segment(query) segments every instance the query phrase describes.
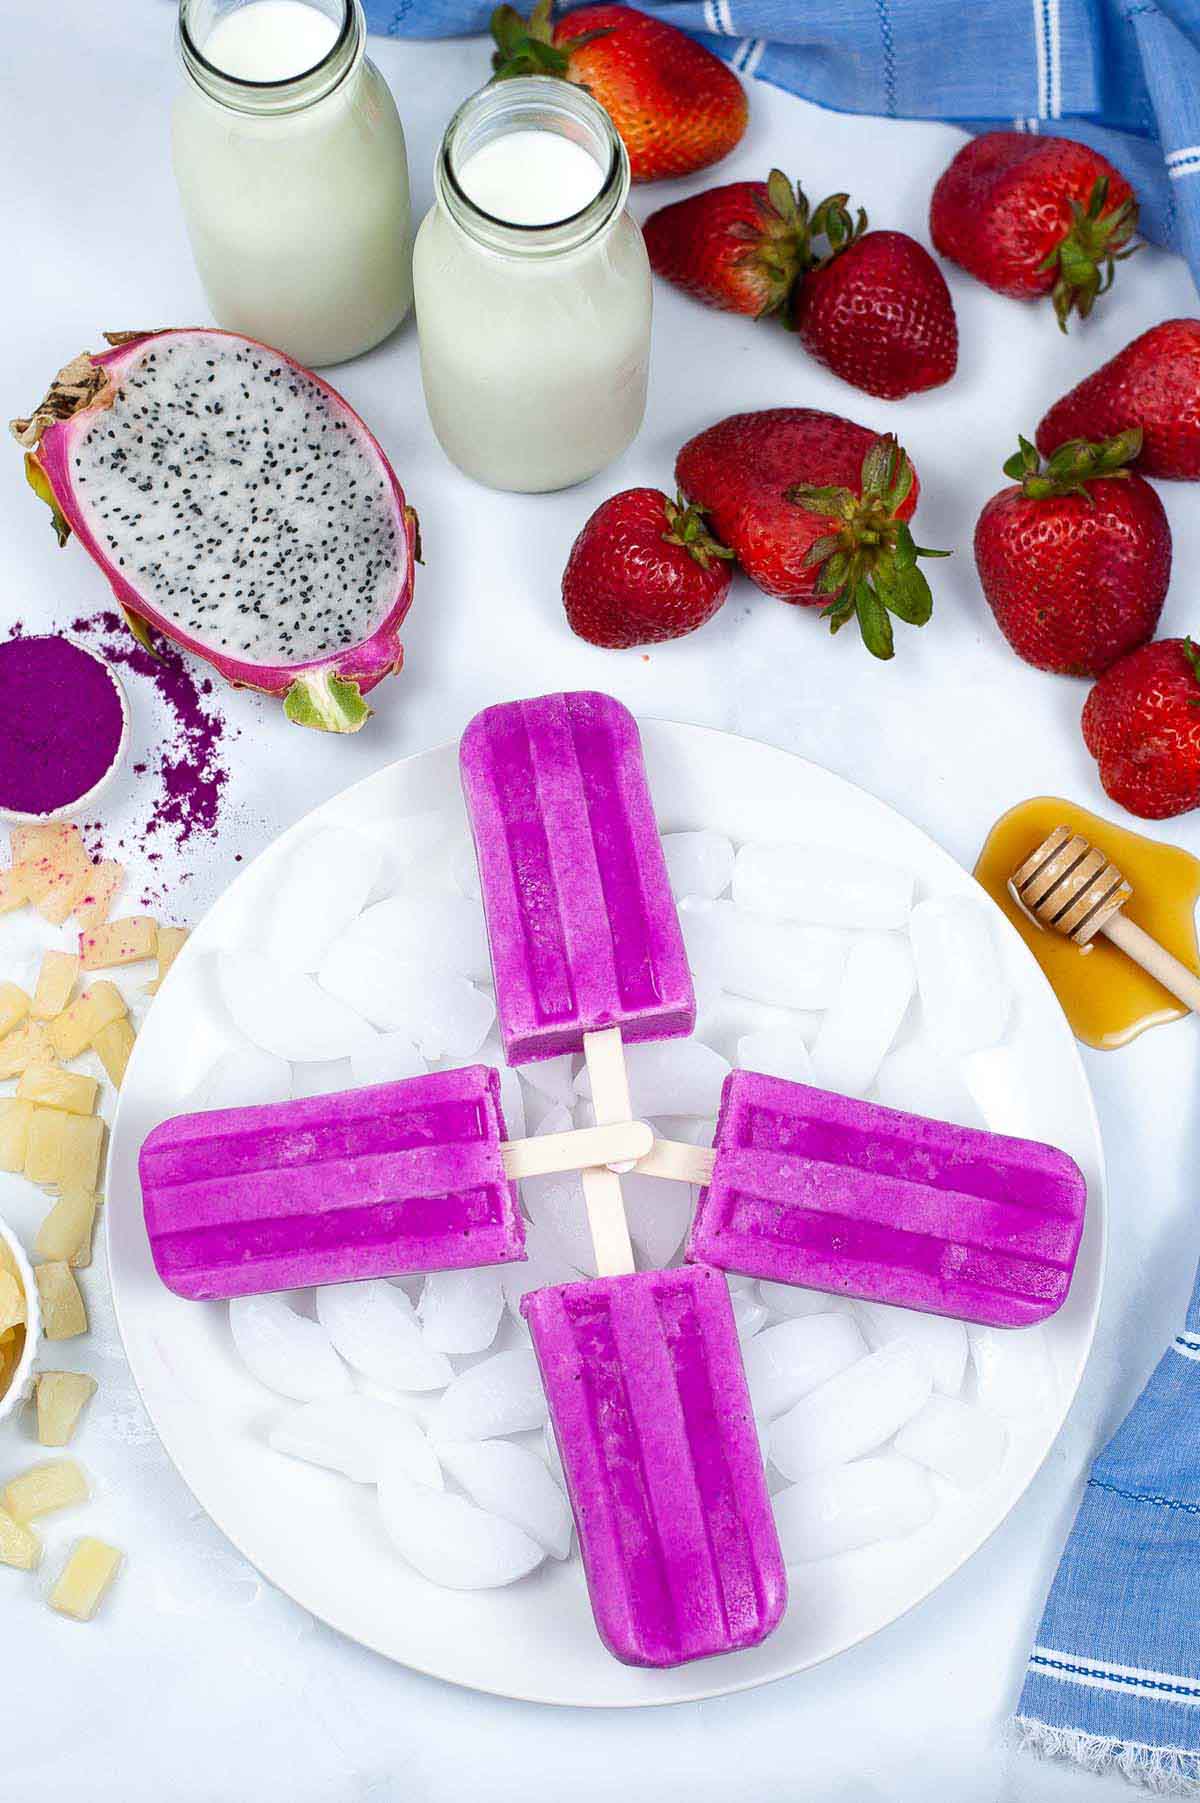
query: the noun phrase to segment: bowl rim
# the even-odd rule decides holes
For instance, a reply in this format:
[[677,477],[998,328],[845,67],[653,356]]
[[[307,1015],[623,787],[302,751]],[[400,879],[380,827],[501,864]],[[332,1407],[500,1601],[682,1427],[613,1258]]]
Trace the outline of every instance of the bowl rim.
[[27,635],[32,638],[57,638],[69,644],[100,665],[112,682],[118,698],[122,722],[121,733],[111,761],[106,769],[87,791],[54,809],[36,812],[0,807],[0,820],[17,825],[47,825],[68,820],[91,807],[107,787],[123,762],[129,746],[131,718],[127,694],[114,666],[109,659],[70,633],[59,631]]
[[13,1229],[0,1216],[0,1237],[13,1256],[26,1297],[26,1339],[22,1357],[7,1388],[0,1397],[0,1424],[20,1407],[26,1398],[37,1363],[43,1332],[42,1313],[32,1265]]

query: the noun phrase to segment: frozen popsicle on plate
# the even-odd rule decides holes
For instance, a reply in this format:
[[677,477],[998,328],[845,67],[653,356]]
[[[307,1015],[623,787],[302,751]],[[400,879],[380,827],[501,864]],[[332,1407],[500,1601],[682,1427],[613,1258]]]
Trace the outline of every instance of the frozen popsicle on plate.
[[139,1162],[145,1220],[156,1269],[166,1286],[187,1299],[224,1298],[387,1275],[480,1266],[523,1259],[524,1235],[514,1178],[635,1155],[650,1144],[650,1129],[641,1122],[506,1143],[497,1072],[482,1065],[300,1100],[178,1116],[153,1129],[142,1146]]
[[1032,1324],[1054,1313],[1066,1299],[1081,1238],[1086,1201],[1086,1180],[1071,1158],[1054,1147],[920,1117],[749,1071],[735,1071],[725,1082],[713,1151],[660,1145],[638,1169],[703,1182],[686,1256],[736,1273],[1008,1327]]
[[629,1664],[663,1667],[756,1645],[778,1625],[786,1603],[786,1582],[726,1282],[716,1270],[697,1265],[658,1272],[630,1273],[534,1291],[523,1299],[574,1513],[592,1606],[601,1638],[615,1657]]

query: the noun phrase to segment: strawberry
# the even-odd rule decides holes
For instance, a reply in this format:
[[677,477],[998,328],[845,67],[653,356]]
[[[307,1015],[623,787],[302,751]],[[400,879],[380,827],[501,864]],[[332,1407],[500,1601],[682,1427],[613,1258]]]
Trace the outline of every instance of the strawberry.
[[1062,446],[1046,465],[1027,438],[1003,467],[1015,484],[995,494],[983,509],[975,531],[975,559],[984,593],[1000,628],[1015,653],[1036,668],[1068,675],[1097,676],[1155,633],[1170,578],[1173,545],[1165,510],[1153,488],[1127,468],[1140,449],[1141,435],[1135,429],[1099,445],[1076,439]]
[[807,246],[808,207],[801,190],[794,193],[786,175],[773,169],[768,180],[739,182],[713,188],[660,209],[646,219],[643,230],[651,265],[655,272],[708,305],[758,318],[783,312],[800,271]]
[[1047,454],[1071,438],[1104,439],[1134,427],[1141,429],[1142,447],[1135,466],[1145,475],[1181,480],[1200,481],[1200,319],[1181,318],[1165,321],[1142,334],[1052,406],[1039,425],[1036,436],[1037,447]]
[[855,616],[868,649],[883,659],[894,653],[890,613],[916,626],[927,621],[933,606],[928,584],[915,565],[919,555],[941,555],[918,549],[906,524],[916,505],[920,485],[911,464],[892,436],[880,437],[853,422],[810,408],[777,408],[731,416],[697,435],[681,449],[675,467],[680,492],[706,509],[718,539],[731,548],[745,572],[763,591],[791,603],[821,606],[834,632]]
[[1111,286],[1117,262],[1133,254],[1138,211],[1129,183],[1102,155],[1084,145],[1065,138],[999,131],[986,133],[965,143],[937,182],[931,199],[930,230],[935,248],[995,291],[1020,299],[1052,295],[1058,322],[1065,332],[1072,309],[1086,318],[1098,297]]
[[1088,749],[1096,759],[1105,793],[1131,812],[1149,820],[1170,817],[1200,806],[1200,651],[1191,638],[1174,638],[1143,645],[1111,667],[1094,686],[1083,708],[1082,731]]
[[500,5],[492,15],[491,28],[498,47],[492,62],[498,77],[553,74],[588,88],[609,114],[628,151],[633,182],[688,176],[722,159],[737,145],[747,127],[748,107],[745,91],[729,66],[674,26],[627,6],[607,3],[580,6],[556,23],[551,22],[552,0],[538,0],[527,22],[511,5]]
[[732,580],[732,553],[706,532],[702,511],[650,488],[633,488],[608,498],[591,516],[573,544],[563,577],[562,592],[568,623],[576,634],[596,645],[617,649],[683,637],[707,621],[724,603]]

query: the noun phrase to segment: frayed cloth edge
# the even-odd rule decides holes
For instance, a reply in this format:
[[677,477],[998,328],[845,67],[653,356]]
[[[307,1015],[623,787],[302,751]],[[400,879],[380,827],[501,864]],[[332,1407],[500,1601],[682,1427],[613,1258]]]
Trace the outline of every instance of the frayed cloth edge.
[[1200,1757],[1193,1751],[1155,1746],[1053,1726],[1035,1718],[1018,1716],[1011,1725],[1011,1738],[1018,1748],[1043,1758],[1068,1761],[1091,1773],[1116,1772],[1155,1795],[1200,1797]]

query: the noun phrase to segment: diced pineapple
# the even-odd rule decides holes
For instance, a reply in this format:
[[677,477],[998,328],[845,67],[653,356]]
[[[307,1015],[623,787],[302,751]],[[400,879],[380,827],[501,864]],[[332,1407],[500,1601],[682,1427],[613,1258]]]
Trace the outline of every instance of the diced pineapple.
[[33,1113],[33,1103],[12,1098],[3,1098],[0,1102],[0,1170],[11,1172],[23,1172],[24,1168],[29,1129]]
[[23,1324],[8,1328],[0,1336],[0,1397],[4,1396],[10,1387],[23,1358],[26,1342],[26,1329]]
[[46,1461],[31,1467],[9,1482],[0,1495],[0,1503],[18,1523],[26,1523],[50,1513],[88,1500],[89,1490],[85,1474],[76,1461],[68,1459]]
[[92,866],[82,896],[75,901],[74,916],[82,931],[92,933],[108,919],[112,904],[124,881],[125,871],[122,865],[112,860],[102,860]]
[[99,1087],[98,1079],[65,1070],[55,1064],[29,1066],[19,1080],[16,1093],[17,1098],[73,1114],[88,1115],[94,1113]]
[[184,928],[160,926],[158,932],[157,948],[158,972],[156,980],[147,986],[147,994],[156,994],[176,958],[190,935],[190,929]]
[[67,1005],[79,974],[80,962],[76,955],[54,950],[44,952],[32,1003],[32,1014],[39,1019],[48,1020],[61,1013]]
[[27,904],[29,900],[27,884],[27,873],[22,865],[14,864],[8,868],[0,870],[0,914],[7,913]]
[[30,998],[17,984],[6,981],[0,983],[0,1037],[7,1035],[28,1015],[30,1008]]
[[24,1324],[27,1318],[26,1300],[23,1288],[17,1278],[7,1271],[2,1271],[0,1275],[0,1330],[9,1330]]
[[35,1107],[30,1123],[27,1141],[24,1174],[29,1181],[44,1186],[55,1186],[59,1183],[62,1166],[67,1122],[71,1118],[57,1110]]
[[80,952],[83,968],[89,971],[141,961],[155,955],[158,929],[156,921],[150,916],[130,916],[107,922],[88,933],[81,933],[79,939]]
[[83,1299],[72,1271],[66,1262],[57,1261],[38,1264],[33,1271],[41,1305],[43,1332],[48,1341],[66,1340],[86,1332],[88,1324]]
[[14,855],[20,856],[25,866],[25,883],[30,900],[43,918],[55,925],[63,924],[84,892],[92,868],[78,828],[70,823],[54,823],[48,826],[25,829],[38,837],[30,842],[29,850],[23,853],[18,848],[24,841],[18,839],[19,828],[13,834]]
[[67,1445],[72,1438],[83,1410],[97,1390],[96,1380],[82,1373],[49,1370],[38,1377],[36,1385],[36,1404],[39,1444],[57,1448]]
[[47,1062],[51,1056],[48,1029],[42,1022],[28,1020],[0,1040],[0,1078],[10,1078],[20,1075],[30,1064]]
[[117,1089],[121,1086],[134,1043],[134,1031],[127,1017],[109,1023],[93,1037],[92,1046],[100,1058],[110,1081]]
[[106,1124],[96,1116],[62,1115],[63,1129],[62,1156],[58,1181],[63,1190],[81,1190],[96,1191],[98,1187]]
[[74,1264],[90,1262],[91,1238],[98,1198],[92,1191],[66,1187],[43,1221],[34,1242],[34,1256],[41,1260]]
[[24,1571],[32,1571],[38,1566],[41,1556],[41,1544],[37,1536],[30,1528],[18,1522],[5,1510],[0,1507],[0,1563]]
[[78,1541],[48,1600],[53,1610],[84,1623],[93,1618],[118,1572],[124,1556],[115,1548],[95,1538],[87,1537]]
[[4,1238],[0,1237],[0,1270],[6,1271],[15,1277],[19,1278],[21,1274],[14,1255],[8,1243]]
[[[92,1044],[97,1034],[112,1021],[122,1018],[127,1014],[126,1004],[118,989],[110,982],[102,979],[94,984],[50,1023],[47,1031],[50,1045],[59,1060],[68,1061],[76,1057]],[[0,1075],[2,1070],[5,1043],[0,1040]]]
[[11,853],[14,864],[28,861],[43,855],[48,855],[60,840],[59,823],[28,824],[14,824],[10,830]]

